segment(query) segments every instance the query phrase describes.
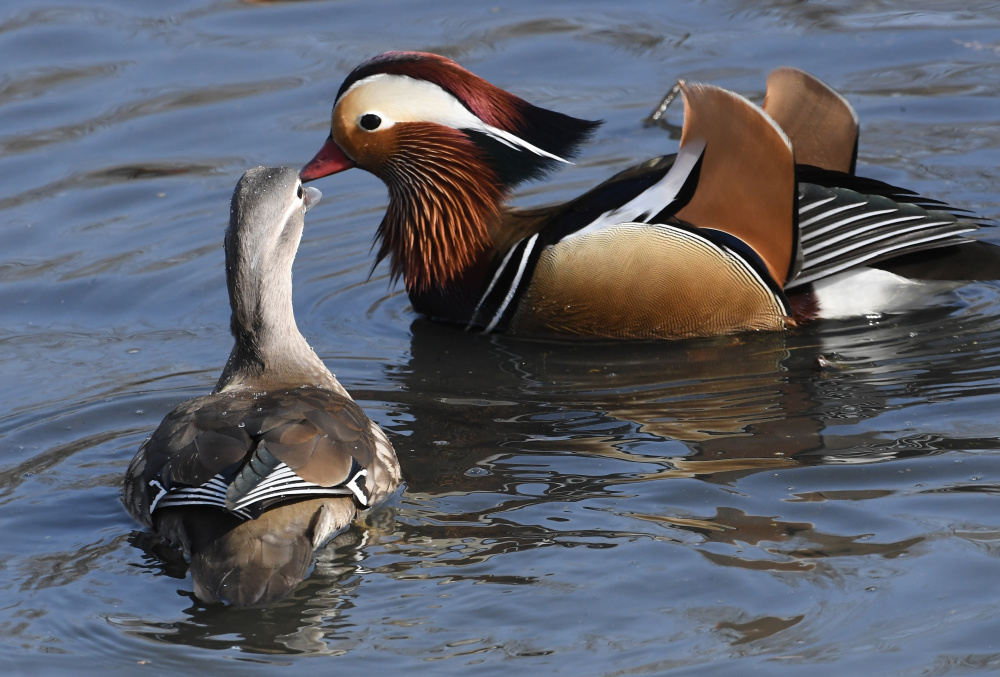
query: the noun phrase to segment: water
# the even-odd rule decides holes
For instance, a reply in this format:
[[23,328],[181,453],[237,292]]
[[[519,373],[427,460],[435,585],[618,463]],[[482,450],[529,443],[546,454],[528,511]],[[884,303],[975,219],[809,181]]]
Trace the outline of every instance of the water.
[[922,675],[985,673],[1000,669],[1000,608],[993,593],[1000,571],[999,302],[996,284],[969,284],[930,309],[898,317],[817,324],[791,332],[667,344],[579,344],[469,335],[417,319],[382,266],[369,278],[371,239],[386,202],[383,185],[361,171],[323,180],[324,203],[311,213],[294,273],[300,327],[344,384],[392,437],[407,484],[391,501],[320,553],[316,569],[290,599],[262,611],[207,607],[193,600],[184,562],[134,524],[117,501],[121,474],[140,443],[175,404],[211,389],[230,347],[221,242],[235,179],[252,164],[304,164],[325,138],[332,96],[351,66],[385,49],[437,50],[530,100],[576,115],[607,120],[576,165],[518,194],[522,205],[566,199],[626,165],[676,148],[676,136],[639,123],[677,77],[712,82],[760,100],[767,71],[786,63],[817,73],[851,99],[862,119],[861,171],[996,218],[1000,135],[1000,8],[995,3],[722,1],[505,3],[332,1],[272,3],[7,0],[0,9],[0,376],[0,622],[5,674],[319,674],[346,673],[643,675],[845,674]]

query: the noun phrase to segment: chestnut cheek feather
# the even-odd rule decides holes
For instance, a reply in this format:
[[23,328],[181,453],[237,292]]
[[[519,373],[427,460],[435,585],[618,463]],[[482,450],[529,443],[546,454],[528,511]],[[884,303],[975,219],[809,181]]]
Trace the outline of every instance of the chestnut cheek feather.
[[300,170],[300,178],[305,182],[347,170],[355,166],[355,162],[348,158],[332,138],[328,138],[318,153]]
[[500,218],[500,204],[505,194],[495,174],[477,147],[461,132],[436,124],[398,124],[395,148],[377,173],[389,187],[390,204],[377,235],[382,240],[377,260],[390,256],[393,277],[403,276],[407,291],[420,293],[434,286],[444,288],[492,248],[488,227]]

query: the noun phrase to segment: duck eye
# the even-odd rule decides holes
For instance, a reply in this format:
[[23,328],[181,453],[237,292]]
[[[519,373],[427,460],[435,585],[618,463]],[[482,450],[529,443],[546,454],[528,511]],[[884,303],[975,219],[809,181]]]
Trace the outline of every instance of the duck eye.
[[301,184],[299,184],[297,188],[297,196],[300,200],[303,196],[303,188]]
[[368,131],[374,131],[382,124],[382,120],[378,115],[371,113],[363,114],[359,121],[359,125],[364,129]]

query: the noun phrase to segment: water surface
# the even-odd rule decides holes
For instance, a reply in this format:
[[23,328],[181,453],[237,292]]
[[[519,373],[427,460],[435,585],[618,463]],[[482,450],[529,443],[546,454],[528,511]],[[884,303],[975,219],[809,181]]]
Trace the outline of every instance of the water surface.
[[899,316],[819,323],[790,332],[673,343],[581,344],[470,335],[418,319],[381,266],[369,277],[371,240],[387,200],[382,183],[359,171],[323,180],[324,203],[310,215],[294,274],[299,326],[343,383],[390,434],[404,470],[405,489],[321,552],[315,571],[289,600],[264,610],[233,610],[195,601],[184,561],[134,524],[117,501],[121,474],[140,443],[175,404],[211,389],[230,347],[221,244],[232,189],[243,170],[255,164],[304,164],[325,138],[332,97],[351,66],[388,48],[446,53],[489,80],[544,106],[607,121],[574,166],[518,193],[521,205],[567,199],[634,161],[675,150],[678,134],[640,122],[678,76],[724,86],[759,101],[770,69],[792,64],[817,74],[849,97],[863,121],[858,170],[996,218],[1000,137],[1000,8],[995,3],[738,1],[496,3],[335,1],[254,3],[226,0],[51,2],[8,0],[0,9],[0,216],[0,450],[0,629],[6,674],[256,673],[672,675],[817,674],[926,675],[989,673],[1000,668],[1000,610],[993,590],[1000,575],[999,298],[994,283],[964,286],[934,308]]

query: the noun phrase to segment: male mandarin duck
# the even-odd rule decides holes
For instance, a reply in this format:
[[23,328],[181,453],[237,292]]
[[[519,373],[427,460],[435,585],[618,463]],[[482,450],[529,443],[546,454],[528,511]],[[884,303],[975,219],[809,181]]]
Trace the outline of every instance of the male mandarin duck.
[[245,173],[235,189],[225,241],[226,269],[234,346],[213,393],[184,402],[167,415],[152,436],[143,443],[127,470],[122,499],[132,517],[184,549],[190,560],[196,595],[204,601],[220,601],[240,606],[277,601],[305,578],[314,550],[351,524],[359,512],[382,502],[400,484],[400,470],[392,447],[383,431],[367,417],[308,344],[296,326],[292,304],[292,266],[304,226],[304,214],[322,196],[317,189],[303,187],[295,169],[258,167]]
[[680,338],[789,327],[803,320],[891,310],[920,295],[922,285],[891,271],[914,275],[931,263],[935,279],[995,279],[1000,268],[1000,249],[962,237],[979,226],[952,213],[948,206],[878,181],[854,176],[858,131],[857,114],[843,97],[815,78],[792,68],[779,69],[770,76],[762,109],[732,92],[708,85],[682,84],[686,116],[678,154],[655,158],[624,171],[568,203],[535,209],[514,209],[504,204],[515,186],[565,163],[599,124],[537,107],[483,80],[443,56],[391,51],[358,66],[342,84],[334,103],[330,138],[300,174],[305,182],[357,166],[381,178],[389,189],[389,205],[376,237],[382,241],[376,262],[389,256],[393,277],[402,276],[415,311],[479,330],[621,338]]

